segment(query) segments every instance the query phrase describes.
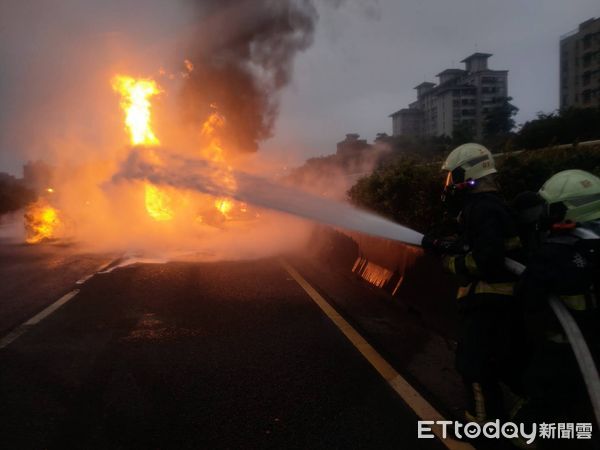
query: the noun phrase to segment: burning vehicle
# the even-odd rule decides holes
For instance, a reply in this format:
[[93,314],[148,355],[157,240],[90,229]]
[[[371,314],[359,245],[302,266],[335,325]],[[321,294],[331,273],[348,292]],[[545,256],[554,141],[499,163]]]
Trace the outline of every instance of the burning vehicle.
[[[242,221],[247,222],[257,219],[259,214],[250,210],[245,202],[239,202],[228,196],[212,195],[193,195],[178,189],[157,185],[150,182],[145,182],[140,186],[131,187],[142,192],[141,198],[147,217],[157,223],[168,223],[183,219],[188,221],[193,226],[206,226],[223,229],[228,222]],[[129,143],[132,150],[143,149],[145,157],[149,158],[152,164],[159,166],[164,164],[159,151],[161,142],[152,128],[152,99],[164,92],[156,81],[150,78],[136,78],[125,75],[115,75],[111,81],[112,88],[120,97],[120,103],[124,120],[124,127],[129,136]],[[35,244],[65,238],[69,233],[67,225],[68,214],[59,206],[61,202],[53,188],[47,188],[37,200],[26,208],[24,219],[27,244]],[[213,175],[225,189],[234,190],[236,185],[232,168],[226,161],[222,144],[218,136],[218,131],[225,126],[226,118],[219,113],[216,105],[210,105],[212,111],[200,128],[200,134],[205,144],[198,151],[198,156],[212,163],[214,170]],[[83,206],[90,206],[91,202],[87,199]],[[191,63],[187,62],[187,69],[192,70]]]

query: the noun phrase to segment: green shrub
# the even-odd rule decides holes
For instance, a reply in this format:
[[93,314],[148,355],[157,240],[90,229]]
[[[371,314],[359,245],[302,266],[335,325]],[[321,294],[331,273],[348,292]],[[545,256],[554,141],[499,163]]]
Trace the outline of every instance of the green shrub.
[[35,200],[35,193],[26,187],[18,180],[11,176],[1,173],[0,174],[0,215],[20,209],[29,203]]
[[[348,192],[349,198],[355,205],[369,209],[412,228],[425,232],[443,226],[444,210],[440,197],[444,180],[440,168],[440,163],[425,163],[410,159],[400,159],[375,171],[370,175],[359,180]],[[505,198],[510,200],[524,190],[538,190],[546,179],[555,173],[569,169],[580,169],[592,172],[600,176],[600,145],[589,147],[573,147],[566,149],[553,148],[533,151],[526,151],[515,154],[497,155],[498,180]]]
[[552,145],[574,143],[600,139],[600,107],[596,108],[571,108],[548,114],[538,113],[538,118],[525,123],[517,134],[515,143],[517,147],[531,149],[546,147]]
[[441,222],[443,213],[440,197],[441,187],[444,181],[437,165],[419,163],[411,159],[400,159],[391,164],[377,170],[370,175],[361,179],[350,189],[349,194],[351,201],[358,206],[373,210],[396,221],[411,227],[422,229],[424,224],[434,221]]

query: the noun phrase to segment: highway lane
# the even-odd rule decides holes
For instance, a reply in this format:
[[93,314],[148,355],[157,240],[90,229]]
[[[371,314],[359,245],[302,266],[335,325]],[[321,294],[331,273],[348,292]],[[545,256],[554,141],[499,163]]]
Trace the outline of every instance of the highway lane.
[[131,266],[96,276],[85,283],[77,297],[0,352],[0,398],[4,399],[0,435],[6,448],[443,448],[438,440],[416,440],[417,417],[331,322],[275,258],[270,260],[210,263],[176,263]]
[[119,255],[113,254],[107,254],[85,253],[73,245],[59,244],[29,245],[0,238],[0,337],[25,321],[70,290],[77,281],[95,272],[115,259]]

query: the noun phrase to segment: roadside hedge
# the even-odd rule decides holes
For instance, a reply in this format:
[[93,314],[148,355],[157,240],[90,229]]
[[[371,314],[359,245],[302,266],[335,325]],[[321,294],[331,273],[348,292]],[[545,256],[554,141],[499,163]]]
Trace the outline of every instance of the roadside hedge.
[[34,192],[23,184],[21,180],[18,180],[11,176],[6,174],[0,173],[0,216],[6,213],[12,212],[22,208],[29,203],[35,200],[36,197]]
[[[393,220],[422,232],[430,232],[444,225],[444,208],[440,198],[444,177],[440,170],[441,163],[426,163],[407,158],[397,160],[390,164],[376,170],[370,175],[359,180],[347,193],[353,204],[376,212]],[[495,155],[499,171],[498,180],[505,198],[510,201],[519,193],[525,190],[538,190],[549,177],[562,170],[573,169],[587,170],[600,176],[600,145],[582,147],[575,145],[565,149],[551,148]]]

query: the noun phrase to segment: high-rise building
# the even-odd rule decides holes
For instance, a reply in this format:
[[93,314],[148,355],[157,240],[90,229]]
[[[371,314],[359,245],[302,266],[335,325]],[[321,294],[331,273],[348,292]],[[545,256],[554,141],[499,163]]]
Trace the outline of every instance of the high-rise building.
[[438,136],[452,136],[456,127],[462,124],[471,128],[476,137],[482,137],[486,115],[493,109],[501,105],[504,100],[508,95],[507,80],[508,70],[493,70],[488,67],[488,59],[493,55],[485,53],[474,53],[462,61],[465,65],[465,69],[446,69],[437,75],[439,81],[437,85],[431,82],[424,82],[415,87],[417,91],[417,100],[405,108],[391,114],[393,126],[393,135]]
[[595,107],[600,106],[600,18],[592,18],[580,24],[577,29],[562,36],[560,40],[560,109],[572,107]]

